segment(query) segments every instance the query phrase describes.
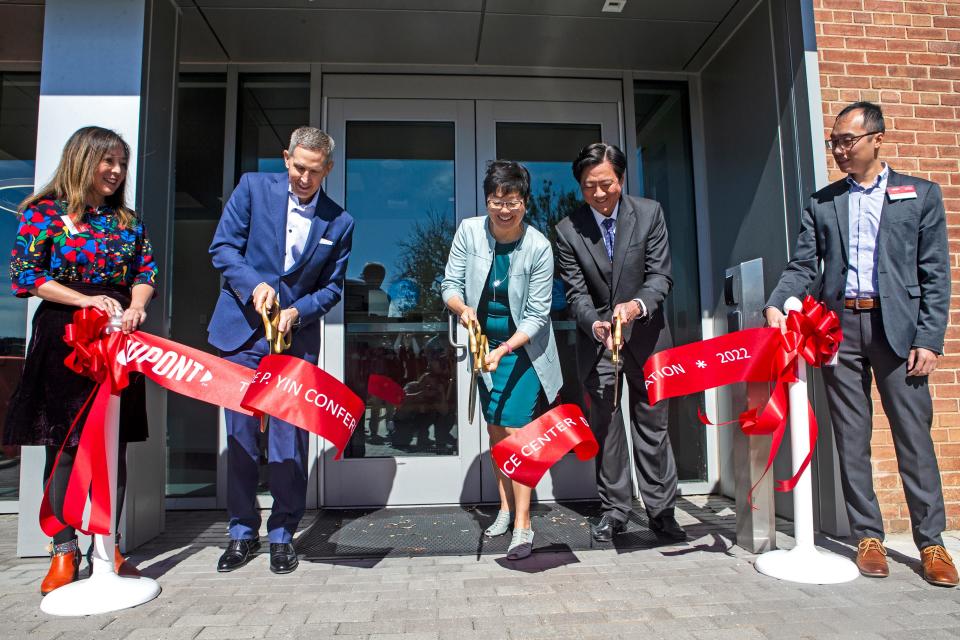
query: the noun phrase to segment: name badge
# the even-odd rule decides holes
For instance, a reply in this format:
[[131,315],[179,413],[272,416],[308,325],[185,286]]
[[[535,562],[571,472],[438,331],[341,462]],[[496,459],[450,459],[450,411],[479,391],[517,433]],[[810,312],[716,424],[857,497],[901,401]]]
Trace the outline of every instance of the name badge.
[[897,186],[893,187],[887,187],[887,193],[888,197],[891,202],[903,200],[913,199],[917,198],[916,190],[914,186]]

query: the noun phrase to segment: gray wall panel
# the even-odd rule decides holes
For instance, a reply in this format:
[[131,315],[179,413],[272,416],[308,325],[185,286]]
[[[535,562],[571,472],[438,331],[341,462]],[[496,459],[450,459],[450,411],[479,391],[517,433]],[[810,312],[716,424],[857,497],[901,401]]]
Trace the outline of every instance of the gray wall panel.
[[[737,263],[759,257],[764,259],[766,292],[772,289],[787,258],[783,181],[774,62],[768,8],[761,5],[746,21],[705,69],[701,78],[708,182],[708,201],[712,228],[711,249],[714,263],[710,266],[715,279],[722,278],[726,268]],[[722,313],[722,281],[714,282],[718,294],[714,309]]]

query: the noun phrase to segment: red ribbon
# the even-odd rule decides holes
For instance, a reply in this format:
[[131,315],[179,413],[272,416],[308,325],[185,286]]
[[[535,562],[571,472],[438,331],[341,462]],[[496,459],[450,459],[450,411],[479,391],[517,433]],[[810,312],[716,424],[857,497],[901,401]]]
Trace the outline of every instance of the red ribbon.
[[[743,412],[737,421],[745,435],[770,435],[772,439],[768,460],[761,479],[771,467],[781,444],[787,424],[789,383],[797,381],[798,358],[803,358],[810,366],[821,367],[828,363],[838,351],[842,336],[839,319],[834,311],[827,311],[823,304],[809,296],[803,301],[802,310],[788,313],[786,332],[773,328],[749,329],[656,353],[644,365],[645,384],[650,402],[697,392],[736,382],[772,382],[772,395],[763,408],[755,407]],[[812,408],[808,405],[810,428],[810,445],[808,453],[795,474],[789,480],[777,480],[774,487],[779,491],[791,491],[811,461],[819,427]],[[711,424],[701,413],[699,418],[706,424]]]
[[[108,323],[108,316],[100,310],[89,308],[75,311],[73,324],[66,325],[64,339],[73,350],[64,361],[67,368],[98,382],[72,424],[54,463],[55,468],[65,445],[80,419],[89,407],[66,491],[62,522],[55,516],[49,502],[49,480],[45,487],[40,512],[40,526],[47,535],[53,536],[68,525],[86,534],[108,535],[112,530],[110,492],[105,441],[107,410],[110,394],[117,395],[129,384],[129,374],[138,371],[169,391],[250,415],[269,414],[325,438],[337,448],[339,458],[364,409],[364,402],[343,384],[317,367],[301,359],[288,356],[266,356],[256,371],[193,348],[143,332],[102,334]],[[88,526],[83,526],[83,515],[89,495],[91,507]]]
[[403,402],[405,398],[405,393],[401,385],[389,377],[379,374],[370,374],[368,377],[367,389],[370,396],[376,397],[395,406],[400,406]]
[[591,428],[579,407],[573,404],[565,404],[554,408],[493,446],[491,453],[498,468],[508,477],[534,489],[547,470],[572,449],[579,460],[588,460],[597,454],[599,447]]

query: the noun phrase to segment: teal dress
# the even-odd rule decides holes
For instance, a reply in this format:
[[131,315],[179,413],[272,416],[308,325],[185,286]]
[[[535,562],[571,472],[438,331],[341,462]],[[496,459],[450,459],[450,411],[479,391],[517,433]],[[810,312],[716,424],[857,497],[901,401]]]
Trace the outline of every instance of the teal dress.
[[[488,390],[483,382],[479,386],[481,406],[486,423],[507,427],[521,428],[534,419],[542,387],[525,348],[522,347],[502,357],[496,370],[490,374],[493,388]],[[510,258],[518,242],[504,244],[496,243],[494,261],[478,306],[478,319],[488,339],[491,351],[516,333],[516,326],[511,316],[508,293]]]

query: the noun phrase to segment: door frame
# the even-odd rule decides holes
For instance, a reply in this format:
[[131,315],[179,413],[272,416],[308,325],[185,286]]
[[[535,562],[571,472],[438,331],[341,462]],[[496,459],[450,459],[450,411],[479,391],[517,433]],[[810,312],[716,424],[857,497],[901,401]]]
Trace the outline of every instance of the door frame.
[[[482,189],[485,162],[497,158],[496,137],[498,123],[566,124],[599,124],[601,132],[601,139],[623,147],[623,134],[620,117],[620,103],[613,101],[553,101],[528,99],[492,100],[476,101],[477,175],[477,206],[480,211],[485,205]],[[596,499],[595,460],[581,462],[569,453],[556,463],[549,473],[545,474],[534,492],[538,500],[555,500],[558,492],[563,500]],[[497,489],[491,472],[482,475],[481,497],[485,502],[498,500]],[[482,450],[482,470],[491,469],[490,451],[487,445]],[[621,402],[625,428],[630,424],[626,414],[627,402]],[[630,469],[634,469],[632,447],[628,447]],[[575,326],[574,321],[565,321],[571,326]]]
[[[324,506],[380,506],[384,504],[437,504],[480,501],[478,460],[481,439],[478,423],[470,424],[459,417],[466,415],[469,383],[462,374],[457,376],[458,455],[454,456],[405,456],[332,460],[336,450],[325,440],[320,443],[320,475],[323,479],[319,499]],[[325,99],[325,129],[338,144],[334,150],[334,166],[326,180],[326,192],[336,202],[345,203],[346,190],[345,127],[347,121],[434,121],[455,123],[455,172],[454,176],[455,224],[473,215],[473,195],[475,188],[475,162],[474,101],[468,100],[333,98]],[[344,379],[345,335],[343,302],[341,302],[324,317],[321,361],[324,369],[339,379]],[[457,372],[463,374],[466,349],[456,348]],[[458,477],[459,488],[435,480]],[[457,344],[463,344],[465,334],[458,328]],[[331,473],[327,476],[328,459]]]

